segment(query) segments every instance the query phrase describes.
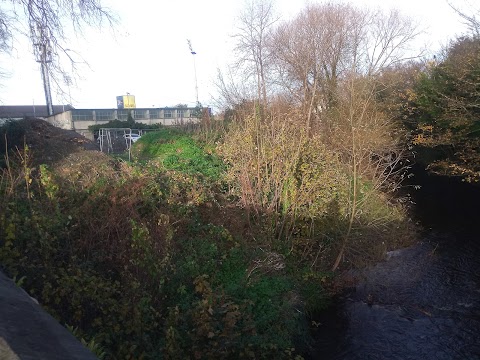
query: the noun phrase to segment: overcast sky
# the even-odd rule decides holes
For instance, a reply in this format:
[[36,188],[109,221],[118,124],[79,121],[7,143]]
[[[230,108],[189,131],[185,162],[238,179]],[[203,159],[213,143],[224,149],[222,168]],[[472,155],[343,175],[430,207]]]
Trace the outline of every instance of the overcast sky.
[[[216,90],[212,83],[218,68],[223,68],[231,58],[233,46],[231,36],[235,31],[235,18],[243,6],[243,0],[166,0],[162,1],[142,0],[109,0],[103,2],[113,10],[121,21],[114,31],[93,29],[86,30],[83,38],[73,38],[68,47],[79,52],[88,64],[80,67],[81,79],[69,89],[72,105],[78,108],[112,108],[116,106],[115,96],[129,93],[135,95],[137,107],[156,107],[173,106],[179,103],[194,104],[196,96],[195,89],[194,60],[188,48],[187,39],[191,40],[194,49],[198,83],[199,100],[205,105],[212,105]],[[428,43],[432,54],[456,35],[466,31],[459,18],[444,0],[351,0],[352,4],[361,6],[397,8],[405,14],[414,18],[427,28],[427,32],[418,44]],[[0,80],[0,102],[5,105],[45,104],[45,100],[39,67],[32,54],[31,47],[27,41],[17,42],[10,56],[0,55],[0,67],[8,76]],[[283,20],[292,17],[306,5],[304,0],[276,0],[276,10]],[[463,7],[466,0],[450,0],[455,6]],[[54,104],[62,102],[54,94]]]

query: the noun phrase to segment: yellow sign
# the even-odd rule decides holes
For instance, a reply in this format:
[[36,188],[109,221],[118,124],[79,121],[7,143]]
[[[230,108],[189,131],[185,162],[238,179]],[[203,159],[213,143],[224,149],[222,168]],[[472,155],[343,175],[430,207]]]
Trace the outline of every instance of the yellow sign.
[[125,95],[123,96],[124,104],[124,108],[127,109],[132,108],[136,108],[135,100],[135,96],[133,95]]
[[125,95],[121,96],[117,96],[117,108],[120,109],[129,109],[136,108],[135,97],[134,95]]

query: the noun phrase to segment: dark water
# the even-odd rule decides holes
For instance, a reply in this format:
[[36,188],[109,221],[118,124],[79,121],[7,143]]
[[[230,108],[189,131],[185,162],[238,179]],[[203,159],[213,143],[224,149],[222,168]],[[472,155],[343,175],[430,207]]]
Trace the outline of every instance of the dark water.
[[480,189],[448,179],[423,175],[418,179],[424,186],[413,194],[416,205],[415,217],[425,228],[421,243],[410,248],[392,252],[387,260],[362,273],[363,279],[356,287],[339,298],[329,317],[325,321],[318,333],[319,342],[313,358],[324,359],[480,359],[480,235]]

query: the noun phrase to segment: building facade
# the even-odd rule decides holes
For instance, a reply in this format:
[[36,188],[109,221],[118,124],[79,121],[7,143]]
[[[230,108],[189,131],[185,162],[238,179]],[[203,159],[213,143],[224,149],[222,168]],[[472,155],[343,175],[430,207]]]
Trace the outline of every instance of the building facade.
[[106,124],[111,121],[116,120],[125,121],[129,119],[129,113],[135,122],[151,125],[160,124],[166,126],[179,126],[191,123],[198,123],[201,119],[198,108],[178,107],[168,107],[164,108],[146,108],[124,109],[73,109],[48,117],[46,120],[52,124],[63,129],[74,130],[84,136],[93,140],[93,135],[87,128],[92,125]]

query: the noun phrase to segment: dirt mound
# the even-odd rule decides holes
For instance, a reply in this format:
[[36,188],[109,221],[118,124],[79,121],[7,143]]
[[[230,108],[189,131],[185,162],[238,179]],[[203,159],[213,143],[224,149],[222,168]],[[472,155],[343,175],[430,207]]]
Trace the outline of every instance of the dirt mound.
[[42,163],[51,164],[64,158],[71,154],[87,150],[98,150],[98,145],[72,130],[66,130],[58,128],[43,120],[37,119],[27,119],[25,120],[20,120],[19,123],[25,131],[25,141],[31,151],[34,164],[40,164]]
[[[10,149],[10,157],[13,162],[22,162],[24,158],[28,156],[28,166],[35,167],[41,164],[46,164],[57,173],[60,177],[78,187],[83,187],[87,186],[101,177],[114,178],[122,164],[115,163],[113,159],[100,151],[97,144],[72,130],[66,130],[58,128],[43,120],[37,119],[27,119],[13,122],[9,132],[7,128],[7,142]],[[28,147],[28,153],[23,151],[25,143]]]
[[66,130],[58,128],[42,120],[35,119],[33,120],[25,120],[26,130],[25,139],[32,153],[33,164],[47,164],[53,169],[57,175],[62,178],[76,188],[84,188],[89,186],[100,178],[115,178],[118,173],[118,167],[123,165],[117,163],[109,156],[99,151],[98,144],[88,139],[72,130]]

